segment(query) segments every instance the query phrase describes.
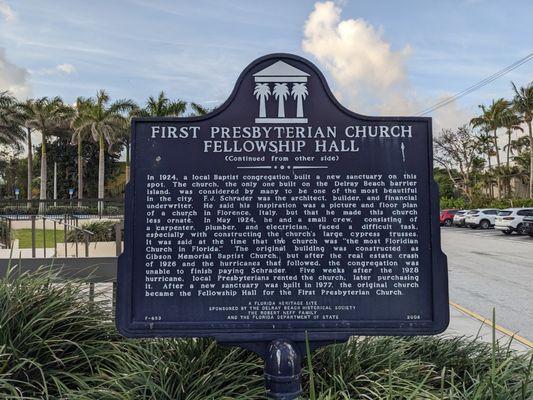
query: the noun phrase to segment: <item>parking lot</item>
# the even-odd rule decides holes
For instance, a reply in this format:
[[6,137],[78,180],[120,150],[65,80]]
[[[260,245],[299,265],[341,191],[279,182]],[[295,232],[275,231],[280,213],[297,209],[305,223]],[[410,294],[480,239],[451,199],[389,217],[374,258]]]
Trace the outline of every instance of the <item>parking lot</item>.
[[482,230],[474,230],[467,228],[441,228],[442,248],[448,258],[450,289],[450,300],[478,314],[490,319],[492,315],[492,308],[496,307],[496,323],[528,339],[533,341],[533,238],[514,234],[506,235],[494,229]]

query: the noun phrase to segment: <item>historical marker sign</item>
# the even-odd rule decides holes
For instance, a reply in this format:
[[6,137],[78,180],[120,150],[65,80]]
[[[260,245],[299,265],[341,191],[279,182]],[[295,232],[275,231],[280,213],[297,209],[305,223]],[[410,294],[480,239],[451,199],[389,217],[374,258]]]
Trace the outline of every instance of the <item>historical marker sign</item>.
[[440,248],[437,188],[432,179],[431,118],[401,117],[367,117],[350,112],[335,100],[318,68],[303,58],[287,54],[276,54],[257,59],[242,72],[229,99],[211,115],[189,118],[145,118],[132,121],[133,174],[126,195],[125,250],[119,261],[117,322],[121,332],[128,336],[212,336],[223,342],[255,342],[284,338],[300,343],[307,332],[313,341],[341,340],[355,334],[374,335],[437,334],[445,329],[449,321],[446,259]]

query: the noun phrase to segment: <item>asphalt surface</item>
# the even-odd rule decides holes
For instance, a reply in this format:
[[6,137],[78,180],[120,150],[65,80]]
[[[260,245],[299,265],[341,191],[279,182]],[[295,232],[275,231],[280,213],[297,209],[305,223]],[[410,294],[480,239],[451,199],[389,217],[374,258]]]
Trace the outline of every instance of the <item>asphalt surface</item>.
[[473,230],[469,228],[441,228],[442,248],[448,259],[450,300],[491,320],[493,306],[496,310],[496,323],[528,339],[533,341],[533,238],[514,234],[506,235],[493,229],[485,230]]

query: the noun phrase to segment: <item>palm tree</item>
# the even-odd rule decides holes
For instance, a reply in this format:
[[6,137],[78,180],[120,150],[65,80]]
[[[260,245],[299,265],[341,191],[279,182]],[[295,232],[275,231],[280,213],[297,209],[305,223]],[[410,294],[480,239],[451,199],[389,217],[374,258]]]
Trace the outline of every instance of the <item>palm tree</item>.
[[178,100],[172,101],[167,97],[163,91],[161,91],[157,98],[150,96],[147,101],[146,105],[144,109],[146,116],[159,116],[163,117],[168,116],[180,116],[185,112],[187,105],[186,101]]
[[17,147],[20,148],[20,144],[24,139],[24,133],[20,125],[20,115],[17,102],[14,96],[13,96],[7,91],[2,91],[0,94],[0,144]]
[[486,154],[487,156],[488,167],[487,176],[489,184],[488,190],[491,197],[493,196],[493,191],[491,174],[492,174],[491,156],[493,155],[494,151],[493,139],[489,133],[490,132],[484,132],[479,135],[477,140],[480,147],[481,152]]
[[[74,129],[74,123],[78,118],[84,114],[86,107],[91,107],[91,100],[83,97],[78,97],[74,107],[75,111],[75,115],[71,122],[71,126],[73,130],[71,138],[71,144],[77,146],[77,173],[78,183],[77,194],[78,200],[83,199],[84,182],[83,161],[83,149],[82,147],[83,141],[90,133],[86,130],[82,130]],[[77,203],[81,207],[81,201]]]
[[28,151],[28,157],[27,159],[28,167],[27,171],[28,175],[28,180],[27,197],[30,201],[32,197],[32,193],[31,189],[33,176],[32,175],[32,156],[31,131],[29,128],[25,130],[23,128],[24,119],[20,109],[20,105],[12,95],[6,91],[0,92],[0,144],[12,146],[20,149],[20,143],[23,142],[26,136]]
[[510,103],[508,103],[508,107],[502,112],[501,120],[502,118],[502,125],[505,129],[508,137],[508,141],[504,148],[506,151],[506,167],[509,168],[510,166],[510,158],[511,148],[512,134],[514,130],[519,130],[523,132],[523,130],[520,125],[522,121],[520,117],[514,113]]
[[529,192],[529,197],[533,199],[533,134],[532,130],[533,108],[533,83],[530,83],[528,86],[518,89],[514,83],[511,84],[515,93],[515,96],[513,100],[513,108],[521,117],[523,121],[528,127],[528,131],[530,146],[529,145],[530,157]]
[[276,83],[274,87],[273,93],[275,98],[278,100],[278,118],[285,118],[284,102],[287,98],[289,94],[289,90],[286,83]]
[[[482,111],[482,115],[471,119],[471,125],[475,127],[480,127],[487,131],[493,132],[493,136],[496,159],[497,163],[496,167],[500,167],[500,158],[497,140],[497,129],[503,126],[502,121],[502,115],[508,107],[509,103],[502,98],[497,100],[493,100],[491,105],[488,107],[481,105],[479,107]],[[498,193],[498,197],[501,198],[501,180],[499,176],[497,177]]]
[[303,116],[303,100],[307,97],[308,93],[307,88],[305,83],[294,83],[292,87],[291,95],[297,100],[297,108],[296,117],[298,118],[302,118]]
[[200,116],[205,115],[213,111],[216,108],[209,109],[197,103],[193,102],[191,104],[192,111],[193,109],[193,113],[192,115],[196,116]]
[[[31,130],[37,131],[41,133],[41,155],[40,178],[40,200],[47,200],[47,171],[46,146],[48,139],[52,136],[57,136],[65,134],[69,132],[70,122],[73,112],[72,108],[65,104],[60,97],[49,98],[44,97],[42,98],[28,101],[20,105],[20,109],[23,114],[24,121],[24,125],[28,130],[28,135],[31,135]],[[41,201],[39,209],[42,211],[45,203]]]
[[109,96],[103,89],[96,93],[96,99],[91,98],[87,99],[83,106],[79,115],[77,115],[72,123],[73,128],[83,134],[83,132],[90,134],[93,140],[99,144],[98,197],[98,208],[100,215],[103,211],[103,200],[105,196],[105,142],[110,147],[117,139],[128,120],[124,114],[136,108],[135,104],[130,100],[120,100],[113,103],[109,104],[110,100]]
[[266,101],[270,95],[271,93],[268,83],[257,83],[254,89],[254,94],[259,101],[260,101],[260,105],[259,118],[266,118]]

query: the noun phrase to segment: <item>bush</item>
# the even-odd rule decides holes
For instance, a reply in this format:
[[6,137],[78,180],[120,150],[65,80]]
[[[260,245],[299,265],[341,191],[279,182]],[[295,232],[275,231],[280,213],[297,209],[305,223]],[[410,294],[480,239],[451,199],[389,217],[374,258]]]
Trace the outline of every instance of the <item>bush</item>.
[[113,350],[113,342],[120,339],[110,323],[100,303],[88,304],[79,282],[56,285],[57,277],[45,270],[32,274],[13,275],[14,269],[9,276],[0,281],[0,362],[2,366],[0,373],[0,398],[58,398],[63,390],[78,387],[79,382],[90,381],[99,360]]
[[440,198],[440,209],[459,209],[482,208],[496,208],[501,209],[515,207],[533,207],[533,199],[476,199],[471,203],[463,198]]
[[[262,372],[262,361],[254,353],[236,348],[219,346],[210,339],[157,339],[151,340],[125,339],[116,332],[106,303],[88,301],[83,282],[64,282],[45,268],[36,273],[15,275],[12,269],[7,279],[0,280],[0,399],[134,400],[151,399],[224,400],[265,400]],[[353,399],[423,399],[427,400],[480,399],[527,400],[533,397],[532,361],[533,353],[517,353],[496,342],[492,345],[466,338],[419,337],[409,338],[387,337],[367,337],[321,348],[312,357],[312,369],[318,400]],[[304,398],[309,398],[309,370],[303,369]]]
[[[79,226],[84,229],[93,233],[90,237],[91,242],[97,242],[116,241],[116,236],[115,227],[116,221],[110,220],[100,220],[81,224],[83,225]],[[73,229],[68,231],[66,240],[69,242],[82,241],[85,239],[84,234],[79,230],[75,230]]]
[[87,206],[48,206],[46,209],[45,214],[50,215],[84,215],[91,214],[91,209]]
[[29,207],[25,206],[27,205],[22,205],[10,206],[4,206],[1,211],[2,214],[7,215],[36,215],[38,212],[38,208],[33,206]]
[[107,215],[113,216],[114,215],[121,215],[122,213],[118,206],[106,206],[104,209],[104,214]]

